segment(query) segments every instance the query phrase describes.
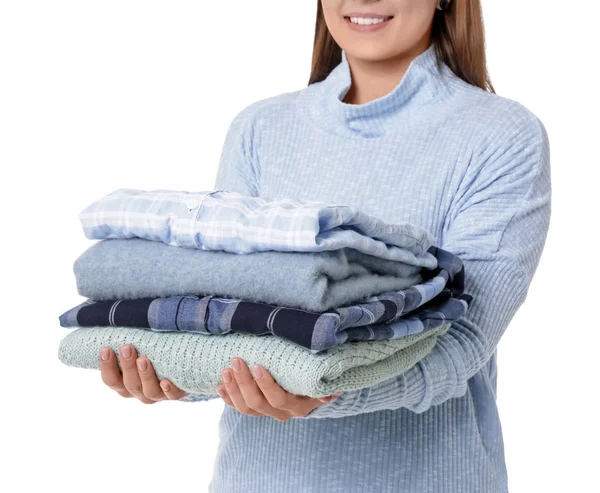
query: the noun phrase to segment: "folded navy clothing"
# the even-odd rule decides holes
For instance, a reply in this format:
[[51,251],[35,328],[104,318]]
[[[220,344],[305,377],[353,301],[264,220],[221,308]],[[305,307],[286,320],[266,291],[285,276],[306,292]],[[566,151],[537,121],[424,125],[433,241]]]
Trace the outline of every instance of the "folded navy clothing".
[[315,352],[322,351],[349,341],[364,341],[397,339],[435,328],[462,317],[467,311],[472,297],[464,292],[464,267],[454,254],[432,246],[430,251],[438,258],[438,268],[429,272],[430,278],[421,283],[399,291],[387,292],[368,298],[362,303],[319,312],[236,299],[207,296],[185,295],[168,297],[94,301],[89,299],[59,316],[61,327],[117,326],[143,328],[164,332],[193,332],[206,335],[242,332],[258,335],[269,334],[281,337]]
[[[327,313],[317,314],[296,309],[223,298],[186,296],[151,299],[100,301],[96,302],[89,300],[64,313],[59,318],[62,327],[86,327],[113,326],[149,329],[158,332],[192,332],[207,335],[241,332],[258,335],[271,334],[298,344],[316,353],[340,345],[348,341],[365,341],[397,339],[433,329],[462,317],[467,311],[471,296],[464,294],[451,298],[450,290],[444,289],[439,295],[412,313],[395,321],[347,327],[352,319],[336,310]],[[362,319],[355,323],[363,323],[374,315],[366,308],[359,315]]]

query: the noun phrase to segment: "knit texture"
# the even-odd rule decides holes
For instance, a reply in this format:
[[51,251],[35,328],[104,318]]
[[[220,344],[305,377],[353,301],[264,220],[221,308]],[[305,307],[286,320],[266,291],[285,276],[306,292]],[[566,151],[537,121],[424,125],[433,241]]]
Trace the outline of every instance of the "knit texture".
[[388,291],[400,290],[421,282],[423,278],[420,273],[421,267],[367,255],[349,248],[323,252],[289,252],[269,251],[238,254],[221,251],[211,251],[171,246],[161,242],[133,238],[102,240],[91,246],[76,259],[73,268],[79,294],[94,300],[129,299],[148,297],[162,297],[189,294],[207,294],[274,304],[319,312],[360,301],[365,297]]
[[[248,416],[226,405],[219,425],[219,441],[210,493],[398,493],[497,493],[508,491],[501,424],[496,404],[497,346],[526,295],[543,250],[549,225],[551,193],[549,141],[544,126],[534,114],[519,103],[467,84],[444,65],[437,65],[433,46],[413,60],[399,83],[388,95],[358,106],[342,102],[351,84],[351,71],[345,58],[324,81],[249,104],[234,118],[227,133],[214,188],[266,196],[297,197],[350,205],[391,222],[404,221],[423,227],[435,235],[435,244],[460,256],[465,268],[465,291],[474,297],[467,314],[440,337],[431,352],[406,372],[365,389],[347,392],[305,416],[281,422],[265,416]],[[202,413],[202,403],[187,403]],[[527,327],[543,336],[543,327]],[[281,65],[296,63],[288,58]]]
[[449,323],[427,331],[397,340],[348,342],[341,346],[316,355],[295,344],[272,335],[261,336],[239,333],[220,335],[209,335],[182,333],[159,333],[137,328],[115,327],[93,327],[76,329],[62,339],[59,345],[59,360],[70,366],[99,370],[99,352],[101,347],[111,347],[117,354],[121,344],[130,343],[135,347],[139,355],[147,356],[152,363],[159,379],[167,378],[180,388],[192,393],[218,396],[216,385],[224,383],[221,378],[221,371],[229,366],[233,357],[240,357],[250,366],[257,364],[266,368],[282,388],[294,394],[316,397],[323,397],[337,392],[364,388],[402,373],[422,359],[432,348],[438,336],[449,328]]

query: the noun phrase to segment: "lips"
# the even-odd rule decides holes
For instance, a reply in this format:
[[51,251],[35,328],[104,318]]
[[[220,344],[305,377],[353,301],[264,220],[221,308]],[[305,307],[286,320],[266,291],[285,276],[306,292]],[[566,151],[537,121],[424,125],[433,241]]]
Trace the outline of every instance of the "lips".
[[377,18],[388,19],[393,18],[393,16],[384,15],[380,14],[372,13],[365,13],[353,12],[343,16],[347,18],[354,17],[373,18]]

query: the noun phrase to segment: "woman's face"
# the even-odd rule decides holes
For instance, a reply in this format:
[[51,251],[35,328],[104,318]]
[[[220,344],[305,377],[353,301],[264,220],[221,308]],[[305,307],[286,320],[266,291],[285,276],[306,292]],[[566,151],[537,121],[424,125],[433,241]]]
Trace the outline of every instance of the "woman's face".
[[[428,45],[431,26],[438,0],[321,0],[325,21],[332,36],[339,46],[351,56],[372,61],[381,60],[401,54],[420,44]],[[367,18],[377,13],[380,18],[392,17],[381,24],[370,24],[371,20],[364,21],[358,18],[359,25],[351,22],[350,15],[360,17],[361,12]]]

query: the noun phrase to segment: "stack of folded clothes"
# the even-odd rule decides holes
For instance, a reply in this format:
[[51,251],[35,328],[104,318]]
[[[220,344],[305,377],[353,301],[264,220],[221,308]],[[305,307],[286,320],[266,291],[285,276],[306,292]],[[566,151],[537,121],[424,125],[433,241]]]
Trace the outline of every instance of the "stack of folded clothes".
[[405,372],[429,353],[442,333],[467,312],[472,297],[464,292],[464,266],[459,257],[434,245],[431,233],[412,224],[387,223],[352,207],[307,200],[247,196],[228,190],[197,192],[120,189],[91,204],[79,215],[86,237],[99,240],[75,261],[74,270],[78,293],[88,299],[59,316],[61,327],[78,327],[59,342],[59,359],[73,367],[99,369],[99,349],[105,345],[115,350],[128,342],[151,361],[159,379],[166,378],[185,391],[216,398],[222,371],[235,356],[265,367],[281,387],[294,394],[316,397],[368,387]]

